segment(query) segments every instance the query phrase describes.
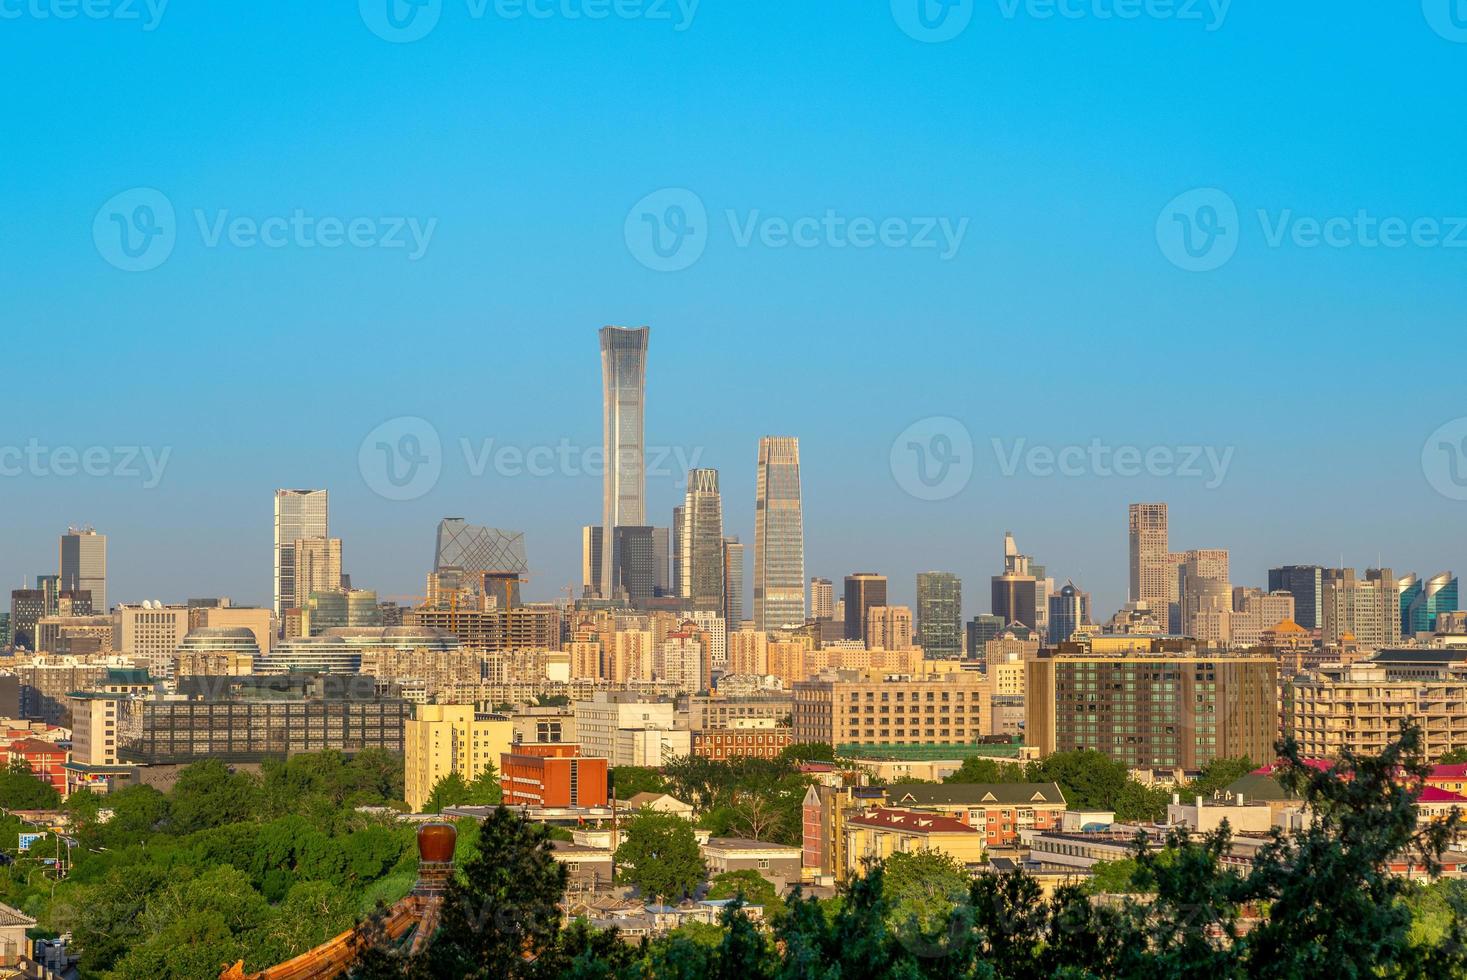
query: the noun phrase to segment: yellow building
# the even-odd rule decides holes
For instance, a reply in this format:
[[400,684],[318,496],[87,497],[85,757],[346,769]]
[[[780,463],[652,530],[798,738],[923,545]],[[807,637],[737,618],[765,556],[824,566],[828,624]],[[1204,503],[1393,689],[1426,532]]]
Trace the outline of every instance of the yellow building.
[[985,834],[953,818],[935,814],[901,809],[876,808],[847,817],[844,830],[846,838],[844,876],[849,877],[862,871],[867,859],[885,860],[893,854],[929,851],[947,855],[962,865],[977,865],[985,859]]
[[457,773],[467,782],[482,774],[489,764],[498,765],[501,754],[510,750],[513,742],[513,722],[476,714],[474,705],[416,705],[413,718],[405,723],[403,742],[405,759],[405,799],[414,812],[419,811],[440,779],[451,773]]

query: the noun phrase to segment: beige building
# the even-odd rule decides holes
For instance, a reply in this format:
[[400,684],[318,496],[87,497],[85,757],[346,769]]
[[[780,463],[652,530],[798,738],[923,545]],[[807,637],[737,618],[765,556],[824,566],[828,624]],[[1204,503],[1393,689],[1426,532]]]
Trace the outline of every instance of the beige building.
[[769,673],[768,637],[766,633],[755,631],[735,631],[727,635],[728,673],[734,675],[747,675],[762,676]]
[[1237,587],[1233,591],[1233,610],[1231,620],[1231,643],[1234,648],[1245,649],[1262,645],[1265,633],[1284,623],[1293,621],[1295,612],[1295,599],[1287,592],[1267,593],[1258,588]]
[[260,607],[245,607],[222,606],[195,609],[192,626],[214,628],[249,628],[254,635],[261,654],[268,655],[275,640],[277,630],[272,610]]
[[952,817],[918,811],[879,807],[846,818],[843,878],[861,873],[868,859],[884,860],[897,853],[929,851],[945,855],[964,865],[975,865],[983,861],[986,843],[985,834]]
[[830,671],[793,686],[793,738],[796,743],[827,743],[833,746],[856,745],[959,745],[976,743],[986,732],[990,696],[986,679],[974,673],[958,671],[932,676],[895,675],[877,679],[865,678],[853,671]]
[[312,537],[294,541],[295,607],[305,608],[310,597],[316,593],[332,593],[342,591],[342,542],[340,538]]
[[660,766],[664,757],[687,756],[691,751],[691,736],[686,728],[679,729],[676,705],[670,700],[648,699],[630,691],[600,691],[587,701],[577,701],[574,706],[577,739],[583,756],[609,759],[611,765],[645,765]]
[[1323,590],[1322,600],[1323,614],[1322,640],[1325,644],[1338,643],[1352,637],[1362,650],[1372,651],[1401,642],[1401,614],[1395,575],[1390,569],[1369,569],[1362,578],[1352,569],[1325,569],[1322,576]]
[[116,612],[121,652],[138,666],[146,668],[154,677],[172,677],[175,655],[180,644],[189,631],[189,609],[184,606],[164,606],[160,603],[146,602],[140,605],[118,605]]
[[414,813],[421,809],[439,780],[451,773],[457,773],[467,782],[477,778],[491,764],[497,767],[502,753],[511,751],[514,741],[513,724],[507,720],[478,713],[473,705],[424,705],[415,705],[414,716],[405,722],[403,738],[405,769],[405,799]]
[[910,649],[913,645],[913,619],[911,609],[906,606],[873,606],[868,611],[865,629],[866,646],[870,649],[876,649],[898,651]]
[[1402,722],[1410,718],[1422,726],[1427,757],[1433,761],[1448,752],[1467,747],[1467,651],[1401,649],[1384,651],[1371,660],[1325,665],[1291,683],[1291,697],[1286,701],[1286,722],[1305,757],[1335,759],[1346,749],[1365,754],[1379,754],[1398,736]]

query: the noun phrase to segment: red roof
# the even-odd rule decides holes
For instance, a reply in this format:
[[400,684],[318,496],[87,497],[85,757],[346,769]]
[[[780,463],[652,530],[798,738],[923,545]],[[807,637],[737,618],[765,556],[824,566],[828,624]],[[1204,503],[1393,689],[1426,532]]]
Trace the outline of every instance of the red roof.
[[54,743],[32,738],[26,738],[12,742],[9,747],[9,752],[22,755],[41,754],[48,754],[66,755],[66,750],[59,747]]
[[979,833],[976,829],[952,818],[916,811],[886,808],[879,808],[849,818],[847,823],[886,829],[905,830],[917,833]]
[[1423,803],[1454,803],[1467,804],[1467,797],[1432,786],[1426,786],[1421,791],[1418,800]]
[[[1315,759],[1304,759],[1300,761],[1305,766],[1320,771],[1327,771],[1332,767],[1332,763],[1327,760]],[[1259,768],[1253,771],[1253,775],[1270,775],[1287,767],[1285,762],[1280,761]]]
[[1467,764],[1443,764],[1434,766],[1428,780],[1467,780]]

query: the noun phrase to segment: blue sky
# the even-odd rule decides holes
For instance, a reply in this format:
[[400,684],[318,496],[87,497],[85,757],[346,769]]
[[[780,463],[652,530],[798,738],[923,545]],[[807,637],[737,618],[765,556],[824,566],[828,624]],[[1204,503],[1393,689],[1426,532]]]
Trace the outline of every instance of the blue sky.
[[[230,594],[238,601],[268,601],[272,489],[324,485],[354,581],[390,595],[420,593],[440,516],[526,529],[538,599],[578,580],[578,526],[599,518],[599,478],[473,473],[461,445],[596,447],[600,439],[597,327],[609,323],[652,326],[647,439],[722,470],[727,530],[751,541],[757,437],[799,434],[804,454],[808,575],[882,570],[908,600],[917,570],[950,569],[966,578],[965,614],[985,612],[1005,528],[1058,578],[1073,577],[1108,615],[1125,597],[1125,504],[1169,500],[1175,547],[1230,547],[1236,583],[1261,584],[1271,563],[1376,563],[1427,573],[1460,566],[1464,514],[1444,455],[1467,411],[1460,352],[1467,289],[1467,183],[1463,179],[1467,33],[1442,2],[1231,4],[1221,19],[1205,3],[1069,0],[1055,17],[1044,0],[965,0],[941,29],[967,24],[949,40],[924,39],[914,2],[697,3],[622,0],[624,15],[591,20],[597,0],[560,0],[534,8],[442,0],[430,32],[409,44],[384,41],[379,3],[168,4],[156,20],[143,0],[91,0],[105,17],[63,19],[69,0],[0,3],[4,211],[0,218],[0,312],[8,370],[2,446],[93,449],[99,476],[70,475],[65,458],[0,478],[0,576],[12,583],[55,568],[57,533],[85,521],[110,534],[114,600]],[[373,427],[404,415],[428,420],[442,442],[441,477],[415,500],[384,500],[362,476],[358,450]],[[1095,444],[1108,450],[1209,447],[1230,462],[1220,481],[1172,473],[1047,475],[1042,464],[1005,472],[1009,453]],[[971,478],[930,501],[908,492],[897,435],[931,417],[955,418],[973,442]],[[780,223],[831,215],[916,236],[942,218],[964,231],[954,254],[909,243],[859,247],[819,229],[808,247],[778,246]],[[634,232],[645,212],[666,221],[669,199],[702,206],[696,261],[659,272]],[[106,235],[139,215],[139,188],[154,190],[175,214],[167,258],[134,272]],[[305,231],[259,245],[249,229],[300,213],[311,224],[360,221],[362,244],[327,248]],[[1217,268],[1193,272],[1175,243],[1183,218],[1224,222]],[[170,455],[156,487],[123,464],[132,446]],[[653,518],[664,522],[680,490],[672,476],[648,484]],[[1389,220],[1413,232],[1390,248],[1368,229]],[[1331,223],[1340,245],[1311,247],[1311,222]],[[408,219],[431,231],[418,257],[409,243]]]

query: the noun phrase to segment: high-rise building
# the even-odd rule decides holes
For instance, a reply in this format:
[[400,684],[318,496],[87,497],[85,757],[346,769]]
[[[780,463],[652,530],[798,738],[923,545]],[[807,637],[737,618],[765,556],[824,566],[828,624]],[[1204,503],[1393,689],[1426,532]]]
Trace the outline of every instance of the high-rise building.
[[436,574],[455,569],[467,580],[481,583],[486,576],[499,579],[508,578],[518,581],[529,573],[524,532],[472,525],[462,518],[451,517],[442,519],[437,530],[433,570]]
[[835,602],[833,583],[828,579],[813,576],[810,580],[810,618],[817,620],[828,620],[834,618]]
[[1402,637],[1412,637],[1420,633],[1434,633],[1437,629],[1437,620],[1441,613],[1457,611],[1458,605],[1458,580],[1449,571],[1440,573],[1426,580],[1419,579],[1414,573],[1399,580],[1398,587]]
[[1323,622],[1323,585],[1322,581],[1323,567],[1316,565],[1293,565],[1270,569],[1268,573],[1268,592],[1288,592],[1293,596],[1295,608],[1294,621],[1306,630],[1321,629]]
[[862,640],[866,638],[870,611],[873,607],[886,605],[888,580],[885,576],[867,572],[861,572],[846,576],[844,583],[845,613],[845,639]]
[[1209,656],[1175,639],[1133,643],[1132,638],[1108,637],[1110,643],[1076,644],[1041,653],[1026,665],[1026,743],[1037,747],[1040,754],[1095,749],[1132,768],[1201,769],[1218,758],[1271,758],[1278,728],[1277,661],[1273,656]]
[[1172,625],[1172,631],[1197,639],[1213,647],[1225,647],[1231,643],[1231,616],[1233,605],[1232,587],[1229,581],[1229,553],[1224,549],[1196,549],[1183,553],[1177,566],[1177,597],[1178,621]]
[[342,592],[342,539],[319,537],[298,539],[294,544],[294,598],[288,608],[305,608],[313,594]]
[[679,543],[682,539],[682,532],[684,513],[684,506],[678,505],[673,510],[671,533],[671,568],[670,581],[672,594],[676,594],[680,586],[682,573],[680,548]]
[[872,606],[868,611],[865,639],[867,648],[874,650],[907,650],[913,646],[913,620],[911,608],[904,606],[882,606]]
[[660,596],[671,596],[676,594],[677,584],[670,576],[669,570],[671,557],[678,546],[668,527],[653,527],[653,547],[656,578],[656,593]]
[[992,613],[1004,619],[1005,625],[1020,623],[1033,629],[1039,624],[1038,609],[1040,586],[1030,567],[1031,558],[1019,552],[1012,534],[1006,531],[1004,542],[1004,572],[991,578]]
[[1086,596],[1074,586],[1072,582],[1069,582],[1057,593],[1048,597],[1049,612],[1047,638],[1050,645],[1068,642],[1086,621]]
[[984,661],[986,643],[1001,636],[1007,625],[1001,616],[990,614],[979,614],[969,621],[966,627],[966,635],[967,659],[971,660]]
[[602,547],[603,537],[601,525],[583,525],[582,530],[582,585],[583,593],[589,596],[601,596],[600,581],[602,562]]
[[961,581],[956,575],[946,572],[924,572],[917,575],[917,588],[916,623],[917,639],[927,656],[934,659],[957,659],[962,653]]
[[90,591],[92,608],[100,614],[105,614],[109,608],[107,604],[107,538],[89,527],[80,528],[72,527],[60,540],[60,589],[71,591]]
[[1177,557],[1169,551],[1168,505],[1164,503],[1134,503],[1129,507],[1129,559],[1130,579],[1129,598],[1131,602],[1144,601],[1153,610],[1164,610],[1177,601]]
[[729,631],[737,630],[744,617],[744,557],[745,547],[737,537],[726,537],[723,544],[724,582],[724,604],[723,615]]
[[803,527],[799,446],[797,438],[767,436],[760,439],[756,488],[754,595],[755,629],[764,630],[803,626],[805,618]]
[[297,607],[304,596],[297,595],[296,580],[295,542],[304,539],[328,537],[328,492],[324,490],[299,490],[283,489],[275,491],[274,510],[274,611],[278,621],[283,622],[285,609]]
[[654,527],[623,525],[615,528],[613,544],[617,562],[613,575],[617,591],[610,598],[624,597],[634,606],[642,608],[655,596],[657,578],[655,566]]
[[717,469],[694,469],[689,472],[683,510],[683,519],[679,546],[681,579],[679,583],[679,595],[689,609],[722,611],[725,599],[722,513]]
[[1325,569],[1322,576],[1323,588],[1323,605],[1322,639],[1327,644],[1337,644],[1350,638],[1363,650],[1377,650],[1399,642],[1401,638],[1401,620],[1397,580],[1390,569],[1369,569],[1361,579],[1354,569]]
[[604,464],[602,525],[613,547],[609,550],[603,549],[601,581],[603,598],[615,598],[620,582],[616,577],[616,569],[622,564],[615,552],[617,542],[616,529],[625,526],[645,526],[645,474],[644,469],[646,360],[649,328],[623,328],[608,326],[599,332],[603,380],[603,438]]

